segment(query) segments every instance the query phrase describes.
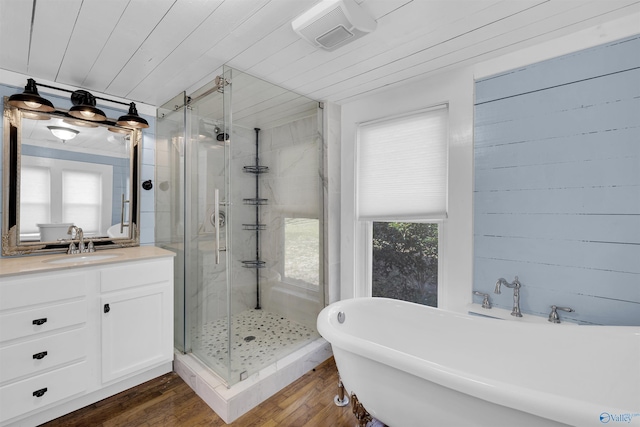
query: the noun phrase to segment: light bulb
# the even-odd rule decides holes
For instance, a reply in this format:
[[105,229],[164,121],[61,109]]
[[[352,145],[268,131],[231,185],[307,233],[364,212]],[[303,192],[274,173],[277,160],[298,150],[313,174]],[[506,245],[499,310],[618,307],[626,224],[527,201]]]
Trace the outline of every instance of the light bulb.
[[91,111],[86,111],[82,110],[84,111],[80,111],[81,115],[87,118],[93,118],[95,115],[95,113]]
[[24,104],[28,107],[34,109],[40,108],[42,105],[43,104],[31,101],[24,101]]

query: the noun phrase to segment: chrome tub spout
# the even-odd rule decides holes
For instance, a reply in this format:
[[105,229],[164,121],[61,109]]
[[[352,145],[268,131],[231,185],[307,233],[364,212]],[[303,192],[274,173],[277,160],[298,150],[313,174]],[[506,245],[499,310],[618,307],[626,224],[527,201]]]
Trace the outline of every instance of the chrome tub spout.
[[510,315],[517,317],[522,317],[520,309],[520,297],[519,290],[521,286],[519,280],[517,275],[512,283],[508,283],[504,278],[500,278],[496,283],[494,294],[501,294],[501,285],[514,289],[514,293],[513,300],[514,298],[513,309]]

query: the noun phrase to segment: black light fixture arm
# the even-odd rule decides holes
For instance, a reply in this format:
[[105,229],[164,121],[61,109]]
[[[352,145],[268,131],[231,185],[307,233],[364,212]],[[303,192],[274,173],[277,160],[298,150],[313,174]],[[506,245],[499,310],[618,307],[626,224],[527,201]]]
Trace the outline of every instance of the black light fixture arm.
[[[81,92],[80,91],[76,90],[71,90],[63,88],[53,86],[36,82],[35,81],[36,86],[57,90],[73,94],[73,93],[77,92]],[[130,105],[130,103],[116,100],[99,97],[91,94],[95,100],[96,99],[97,99],[110,102],[128,106]]]

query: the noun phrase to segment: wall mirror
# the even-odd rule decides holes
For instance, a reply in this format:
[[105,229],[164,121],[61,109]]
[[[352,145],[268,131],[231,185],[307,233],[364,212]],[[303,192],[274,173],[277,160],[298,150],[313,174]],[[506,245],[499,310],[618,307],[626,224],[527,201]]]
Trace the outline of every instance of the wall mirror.
[[9,105],[5,96],[3,120],[3,181],[2,256],[10,256],[43,253],[66,252],[72,240],[78,241],[76,233],[68,234],[71,226],[82,227],[85,243],[91,240],[97,250],[118,247],[139,246],[139,207],[138,179],[140,166],[141,130],[122,127],[108,120],[101,123],[71,117],[66,110],[58,109],[48,113],[28,111]]

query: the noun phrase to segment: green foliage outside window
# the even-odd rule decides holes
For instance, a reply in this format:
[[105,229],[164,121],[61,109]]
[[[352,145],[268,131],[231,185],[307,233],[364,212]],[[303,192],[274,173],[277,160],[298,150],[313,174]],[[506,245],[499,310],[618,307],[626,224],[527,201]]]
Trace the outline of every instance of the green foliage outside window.
[[373,222],[373,231],[372,295],[403,300],[430,306],[437,307],[438,243],[438,224],[430,223],[386,222]]

